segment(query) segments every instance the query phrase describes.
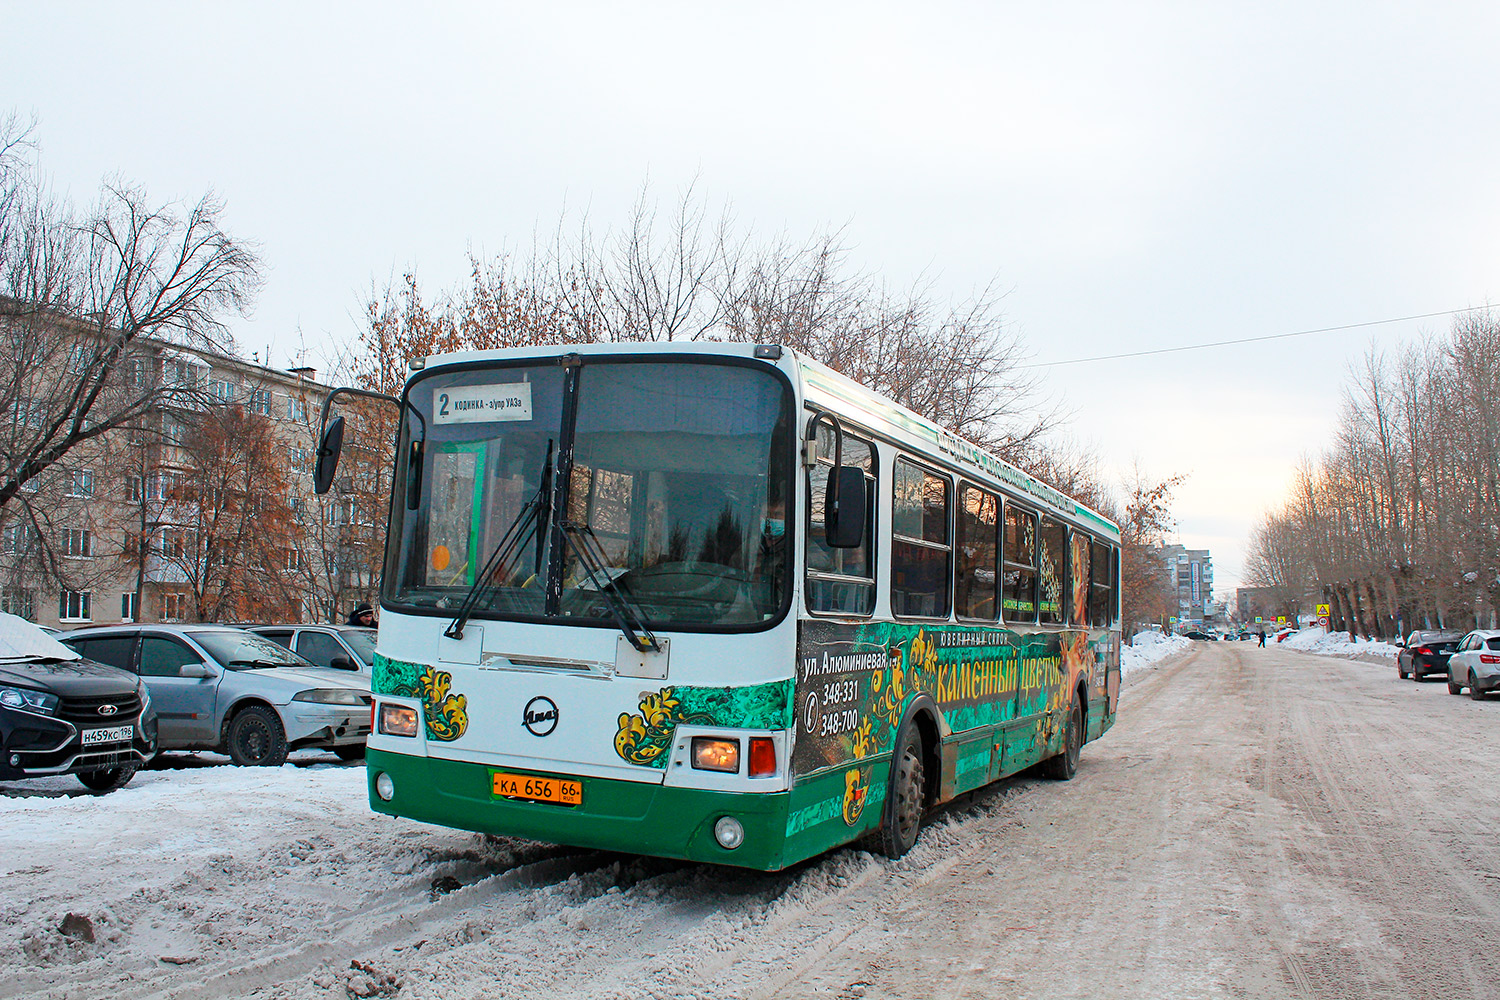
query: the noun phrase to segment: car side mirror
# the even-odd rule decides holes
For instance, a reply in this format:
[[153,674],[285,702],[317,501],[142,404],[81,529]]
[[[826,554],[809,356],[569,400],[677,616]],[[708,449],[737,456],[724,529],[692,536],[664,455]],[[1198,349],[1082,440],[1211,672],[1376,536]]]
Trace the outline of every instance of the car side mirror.
[[331,487],[334,479],[341,451],[345,422],[343,416],[335,416],[327,425],[320,438],[314,475],[314,492],[318,495],[325,495]]
[[179,668],[179,677],[204,679],[216,676],[215,671],[207,664],[199,662],[184,664]]
[[866,482],[863,470],[856,466],[840,466],[831,470],[831,482],[825,498],[824,513],[825,543],[832,548],[856,548],[863,544],[866,533],[865,516],[867,507]]
[[358,666],[351,658],[339,656],[331,659],[329,666],[336,669],[347,670],[358,670]]

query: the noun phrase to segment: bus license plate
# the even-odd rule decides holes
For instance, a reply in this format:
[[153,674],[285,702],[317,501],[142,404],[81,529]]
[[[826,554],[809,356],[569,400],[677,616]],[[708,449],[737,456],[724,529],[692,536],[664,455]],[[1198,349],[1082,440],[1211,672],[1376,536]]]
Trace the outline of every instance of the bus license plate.
[[527,775],[504,773],[493,773],[493,793],[497,796],[531,801],[575,805],[581,804],[582,798],[581,782],[571,779],[544,778]]
[[134,737],[134,725],[121,726],[123,727],[87,729],[82,731],[81,738],[82,746],[87,747],[116,742],[131,741]]

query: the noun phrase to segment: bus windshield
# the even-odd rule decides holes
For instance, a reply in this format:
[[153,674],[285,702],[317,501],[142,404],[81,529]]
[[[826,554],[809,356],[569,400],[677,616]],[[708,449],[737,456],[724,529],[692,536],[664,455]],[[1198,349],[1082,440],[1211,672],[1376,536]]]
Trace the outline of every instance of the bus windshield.
[[[469,594],[473,617],[613,623],[619,603],[650,627],[761,627],[779,618],[788,603],[786,512],[792,454],[791,395],[788,383],[766,367],[692,360],[640,362],[584,358],[579,364],[539,363],[439,369],[412,382],[407,396],[426,424],[418,503],[407,504],[405,469],[396,477],[392,542],[385,576],[386,602],[419,613],[453,616]],[[402,461],[410,454],[411,424],[402,424]]]

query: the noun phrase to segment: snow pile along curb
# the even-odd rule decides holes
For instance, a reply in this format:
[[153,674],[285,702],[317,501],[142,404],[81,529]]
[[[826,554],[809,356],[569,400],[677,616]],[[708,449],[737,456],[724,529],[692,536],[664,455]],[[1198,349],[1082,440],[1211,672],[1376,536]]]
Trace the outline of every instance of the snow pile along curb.
[[1363,658],[1376,657],[1394,659],[1398,651],[1397,647],[1384,642],[1352,638],[1348,632],[1336,632],[1326,633],[1320,628],[1315,627],[1302,630],[1288,637],[1281,643],[1283,647],[1321,655],[1351,658]]
[[1183,636],[1165,635],[1161,632],[1145,631],[1136,634],[1121,650],[1121,673],[1125,676],[1154,667],[1173,655],[1191,649],[1195,641]]

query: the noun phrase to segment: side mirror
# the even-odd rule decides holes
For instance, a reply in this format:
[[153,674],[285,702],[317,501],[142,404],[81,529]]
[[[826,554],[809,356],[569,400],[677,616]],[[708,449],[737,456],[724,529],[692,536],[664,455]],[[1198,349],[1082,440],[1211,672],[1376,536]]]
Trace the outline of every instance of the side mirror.
[[200,662],[184,664],[179,669],[179,676],[187,678],[205,679],[215,677],[215,672],[209,665]]
[[314,490],[317,495],[326,494],[331,487],[334,479],[341,450],[345,422],[343,416],[335,416],[327,425],[320,438],[314,476]]
[[352,671],[359,670],[357,665],[351,658],[339,656],[331,659],[329,666],[335,669],[348,670]]
[[826,545],[835,548],[856,548],[863,544],[866,536],[865,516],[867,507],[866,480],[862,469],[855,466],[840,466],[831,470],[829,487],[826,494],[823,516]]

